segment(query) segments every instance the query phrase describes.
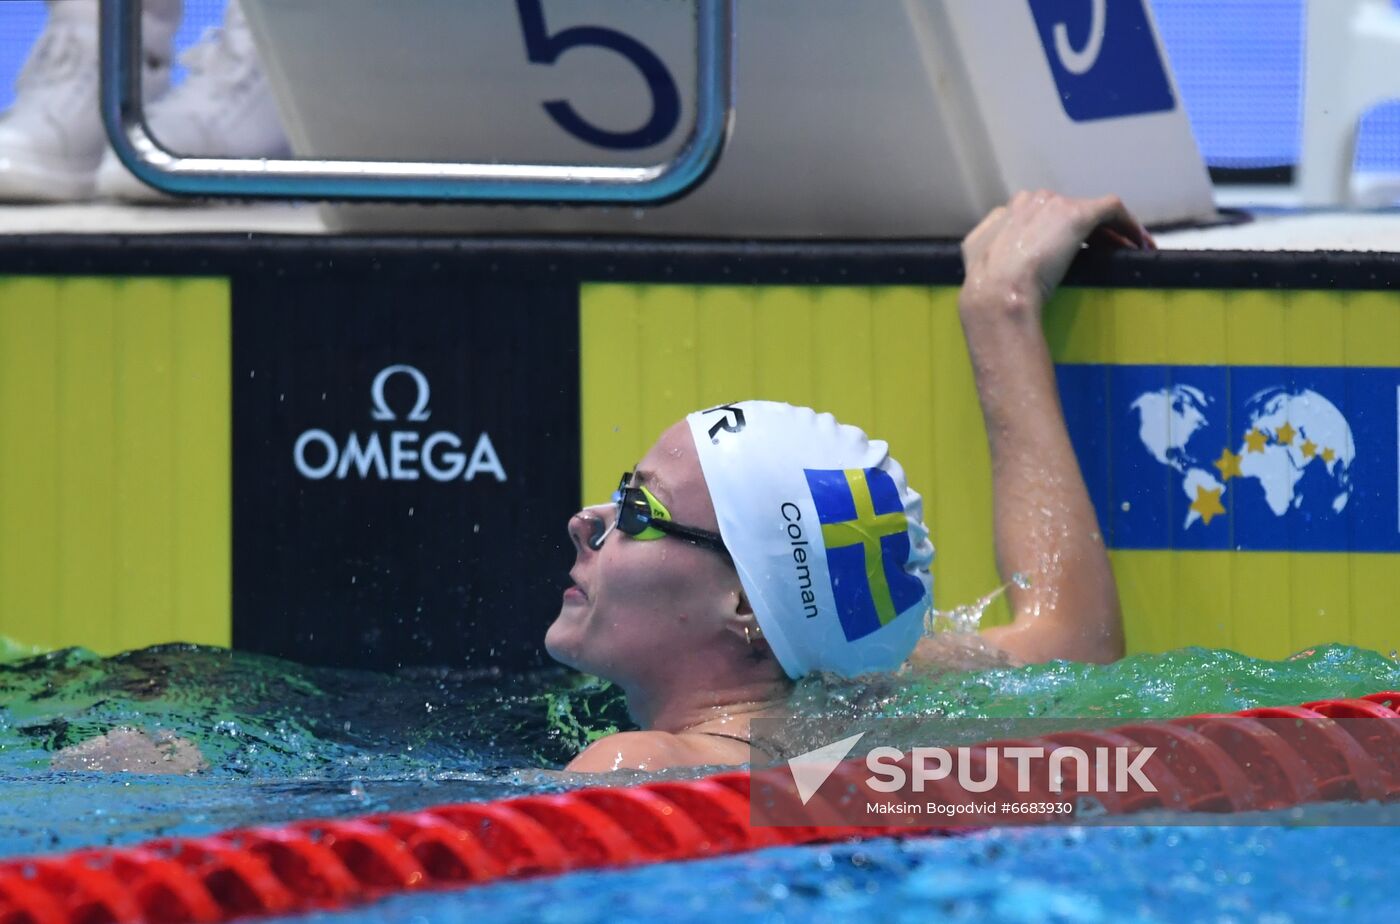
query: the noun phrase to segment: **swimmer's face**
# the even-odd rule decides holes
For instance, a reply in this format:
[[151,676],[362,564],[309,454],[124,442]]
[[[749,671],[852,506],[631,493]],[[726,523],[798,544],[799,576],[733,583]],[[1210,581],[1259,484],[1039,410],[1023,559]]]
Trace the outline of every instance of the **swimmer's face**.
[[[613,507],[589,507],[572,517],[568,527],[576,552],[576,564],[569,574],[573,584],[565,593],[560,614],[546,634],[546,647],[552,657],[579,670],[605,677],[625,686],[644,683],[667,670],[669,657],[678,652],[697,652],[722,640],[727,621],[741,606],[742,589],[732,564],[720,553],[671,537],[641,542],[614,530],[596,552],[587,543],[600,519],[605,527],[613,522]],[[683,420],[665,431],[636,467],[634,483],[644,484],[665,505],[676,522],[718,532],[717,520],[688,425]]]

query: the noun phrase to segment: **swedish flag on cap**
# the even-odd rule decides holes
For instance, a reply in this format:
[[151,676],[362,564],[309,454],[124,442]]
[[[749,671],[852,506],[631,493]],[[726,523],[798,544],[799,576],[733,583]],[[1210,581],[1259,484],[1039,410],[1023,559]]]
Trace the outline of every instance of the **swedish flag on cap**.
[[904,570],[910,556],[909,526],[897,486],[889,473],[877,468],[804,471],[819,519],[837,615],[847,640],[861,639],[894,620],[902,612],[920,603],[926,592],[921,580]]
[[831,415],[776,402],[746,401],[697,412],[687,417],[723,537],[765,637],[785,671],[794,678],[819,669],[849,676],[899,667],[923,633],[923,614],[931,604],[933,548],[922,520],[922,504],[883,441],[869,439],[860,429],[838,423]]

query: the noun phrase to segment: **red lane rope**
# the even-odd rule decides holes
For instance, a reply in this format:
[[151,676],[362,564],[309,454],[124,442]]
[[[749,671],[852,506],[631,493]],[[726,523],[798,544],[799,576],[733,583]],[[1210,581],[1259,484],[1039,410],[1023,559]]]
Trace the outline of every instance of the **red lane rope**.
[[[707,857],[781,845],[959,830],[944,826],[857,828],[839,824],[839,809],[818,795],[803,809],[805,816],[826,826],[784,827],[751,824],[750,795],[771,808],[797,804],[790,770],[784,767],[725,773],[697,780],[655,782],[627,788],[598,788],[341,820],[303,821],[282,826],[239,829],[207,837],[159,840],[132,848],[97,849],[0,862],[0,924],[105,924],[109,922],[220,922],[243,916],[291,913],[353,905],[413,889],[456,887],[515,877]],[[1105,809],[1112,813],[1158,808],[1197,811],[1262,810],[1321,800],[1387,800],[1400,798],[1400,691],[1359,697],[1127,725],[1115,729],[1052,733],[1040,741],[1084,747],[1154,745],[1169,758],[1155,780],[1159,792],[1125,796],[1103,795]],[[833,773],[858,800],[870,793],[854,761]],[[1327,719],[1383,719],[1339,724]],[[1265,724],[1262,719],[1308,719]]]

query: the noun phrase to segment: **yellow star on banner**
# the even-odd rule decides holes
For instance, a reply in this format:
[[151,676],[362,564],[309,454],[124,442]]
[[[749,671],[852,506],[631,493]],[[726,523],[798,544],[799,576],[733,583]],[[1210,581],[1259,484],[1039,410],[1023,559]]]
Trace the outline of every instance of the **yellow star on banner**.
[[1289,423],[1285,422],[1284,425],[1277,430],[1276,437],[1279,444],[1283,445],[1287,445],[1291,444],[1296,434],[1296,430]]
[[1204,524],[1208,525],[1215,516],[1224,514],[1225,510],[1220,501],[1224,488],[1208,489],[1203,485],[1198,485],[1196,499],[1191,503],[1190,508],[1201,516]]
[[1226,481],[1241,474],[1240,462],[1242,457],[1225,447],[1222,451],[1220,458],[1213,463],[1220,473],[1222,480]]
[[1330,463],[1335,459],[1336,455],[1333,449],[1329,448],[1325,448],[1321,454],[1325,463]]
[[1301,447],[1302,452],[1305,459],[1311,459],[1316,453],[1317,447],[1315,443],[1310,440],[1305,440]]
[[1247,452],[1254,453],[1263,453],[1265,447],[1267,443],[1267,436],[1256,428],[1246,433],[1244,438],[1247,445]]

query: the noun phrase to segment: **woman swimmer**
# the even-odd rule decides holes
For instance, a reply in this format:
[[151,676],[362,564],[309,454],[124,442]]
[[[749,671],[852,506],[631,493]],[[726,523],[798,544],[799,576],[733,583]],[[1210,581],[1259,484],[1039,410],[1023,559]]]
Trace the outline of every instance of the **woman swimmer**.
[[[641,731],[616,733],[593,743],[566,767],[573,772],[747,762],[750,718],[782,711],[795,678],[816,670],[848,674],[894,669],[902,663],[944,667],[957,655],[944,636],[922,637],[922,614],[929,601],[931,552],[920,503],[882,443],[810,411],[764,401],[693,414],[667,430],[630,475],[619,506],[583,510],[568,523],[577,556],[560,614],[547,633],[545,646],[558,661],[617,682]],[[1116,589],[1089,499],[1064,424],[1039,314],[1082,244],[1093,235],[1121,246],[1152,248],[1152,240],[1115,198],[1076,200],[1042,192],[1022,193],[990,214],[962,243],[967,277],[958,303],[989,437],[993,472],[997,563],[1003,577],[1022,572],[1035,577],[1029,587],[1009,586],[1013,624],[983,630],[979,637],[1014,663],[1061,659],[1106,662],[1122,656],[1123,641]],[[209,766],[192,741],[120,727],[54,755],[53,768],[191,774]],[[887,565],[872,583],[863,565],[867,543]],[[867,588],[860,606],[848,599],[851,586]],[[854,572],[840,563],[846,555],[859,556]]]
[[[546,634],[546,647],[555,660],[618,683],[641,730],[617,733],[595,741],[565,768],[581,772],[743,763],[749,759],[749,719],[781,711],[796,678],[815,670],[847,674],[949,663],[942,636],[924,637],[922,615],[929,605],[931,546],[921,520],[922,506],[883,443],[807,409],[765,402],[745,402],[690,415],[665,431],[621,486],[615,504],[581,510],[567,524],[577,557],[559,615]],[[1014,664],[1060,659],[1107,662],[1123,656],[1123,636],[1116,588],[1094,512],[1065,427],[1041,319],[1042,309],[1086,240],[1150,250],[1154,242],[1115,197],[1079,201],[1043,191],[1019,194],[986,217],[962,242],[966,276],[958,303],[990,444],[994,491],[996,557],[1000,575],[1031,574],[1029,587],[1008,585],[1014,622],[981,631],[980,638]],[[883,562],[867,573],[865,561]]]

